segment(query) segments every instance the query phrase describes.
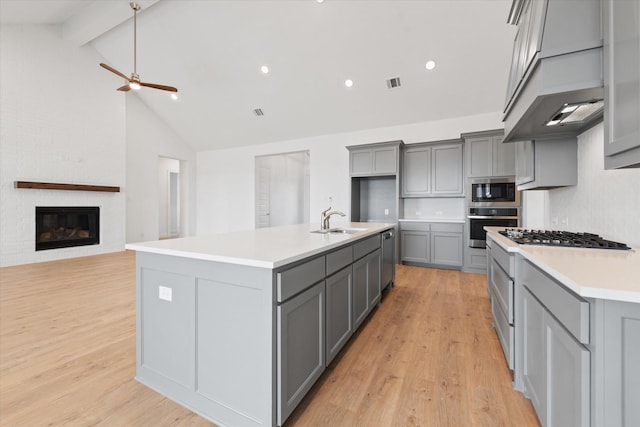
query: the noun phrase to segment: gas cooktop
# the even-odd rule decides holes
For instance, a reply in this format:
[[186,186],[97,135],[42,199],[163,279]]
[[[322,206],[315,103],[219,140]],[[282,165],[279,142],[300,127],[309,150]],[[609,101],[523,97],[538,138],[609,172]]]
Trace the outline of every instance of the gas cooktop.
[[595,234],[588,233],[546,230],[507,229],[498,232],[507,237],[518,244],[551,246],[564,247],[605,249],[626,250],[632,249],[623,243],[606,240]]

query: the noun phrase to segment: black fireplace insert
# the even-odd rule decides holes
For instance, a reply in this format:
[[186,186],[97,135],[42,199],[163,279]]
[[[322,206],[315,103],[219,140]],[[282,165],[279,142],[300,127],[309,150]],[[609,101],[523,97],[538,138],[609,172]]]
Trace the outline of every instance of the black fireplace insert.
[[100,243],[99,235],[100,227],[100,207],[48,207],[36,207],[36,224],[35,247],[36,251],[77,246],[95,245]]

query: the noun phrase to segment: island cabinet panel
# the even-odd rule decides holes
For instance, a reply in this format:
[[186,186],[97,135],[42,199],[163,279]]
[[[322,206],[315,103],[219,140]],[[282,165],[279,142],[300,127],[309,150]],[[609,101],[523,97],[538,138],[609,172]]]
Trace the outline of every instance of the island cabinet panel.
[[141,366],[156,372],[161,372],[166,378],[187,389],[193,390],[195,386],[195,356],[194,352],[195,334],[195,316],[193,312],[195,301],[195,280],[193,276],[172,273],[145,268],[140,273],[142,277],[142,287],[141,291],[142,303],[141,311],[142,339]]
[[[245,417],[256,419],[260,417],[252,403],[258,402],[263,398],[264,390],[254,386],[254,379],[261,376],[261,364],[251,364],[248,360],[255,347],[255,340],[266,340],[261,334],[263,329],[249,319],[256,319],[256,314],[262,311],[263,300],[260,289],[201,278],[197,280],[196,316],[198,325],[196,346],[197,352],[197,369],[196,373],[198,393],[210,400],[232,407]],[[217,343],[229,343],[235,342],[234,351],[225,350]],[[239,371],[228,368],[238,363],[238,359],[243,359],[243,369]],[[229,299],[243,302],[237,305],[229,304]],[[226,325],[234,327],[209,327],[209,325]],[[266,346],[267,342],[262,342],[260,347]]]
[[350,265],[326,279],[326,364],[328,365],[343,347],[352,335],[354,331],[353,322],[353,309],[352,305],[353,281],[352,266]]
[[278,333],[277,346],[278,350],[277,354],[278,378],[277,382],[278,410],[277,416],[278,425],[282,425],[287,418],[320,376],[325,368],[325,282],[321,281],[309,289],[287,301],[277,307],[277,329]]
[[272,269],[194,259],[137,251],[136,339],[137,351],[136,380],[219,425],[263,426],[276,424],[275,365],[275,275]]

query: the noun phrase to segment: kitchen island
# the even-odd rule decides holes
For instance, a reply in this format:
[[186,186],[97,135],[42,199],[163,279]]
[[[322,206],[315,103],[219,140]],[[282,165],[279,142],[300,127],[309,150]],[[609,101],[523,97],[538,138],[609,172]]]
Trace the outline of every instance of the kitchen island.
[[640,407],[637,400],[640,393],[640,303],[640,253],[637,249],[623,250],[556,247],[518,244],[497,232],[505,229],[500,227],[484,227],[487,231],[487,282],[495,328],[508,364],[514,375],[514,387],[530,398],[542,425],[640,426]]
[[381,276],[383,234],[394,228],[396,224],[376,223],[350,223],[341,233],[312,233],[320,227],[308,224],[131,244],[125,248],[136,251],[137,313],[137,351],[136,380],[221,426],[273,426],[282,424],[369,313],[380,302]]

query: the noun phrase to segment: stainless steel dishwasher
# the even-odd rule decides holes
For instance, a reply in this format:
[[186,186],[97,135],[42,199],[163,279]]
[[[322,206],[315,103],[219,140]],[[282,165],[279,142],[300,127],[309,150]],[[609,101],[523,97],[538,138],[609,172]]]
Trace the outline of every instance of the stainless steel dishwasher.
[[381,284],[381,289],[389,288],[393,287],[395,276],[395,230],[392,229],[382,233],[382,240],[381,244],[382,248],[382,268],[381,275],[382,279]]

